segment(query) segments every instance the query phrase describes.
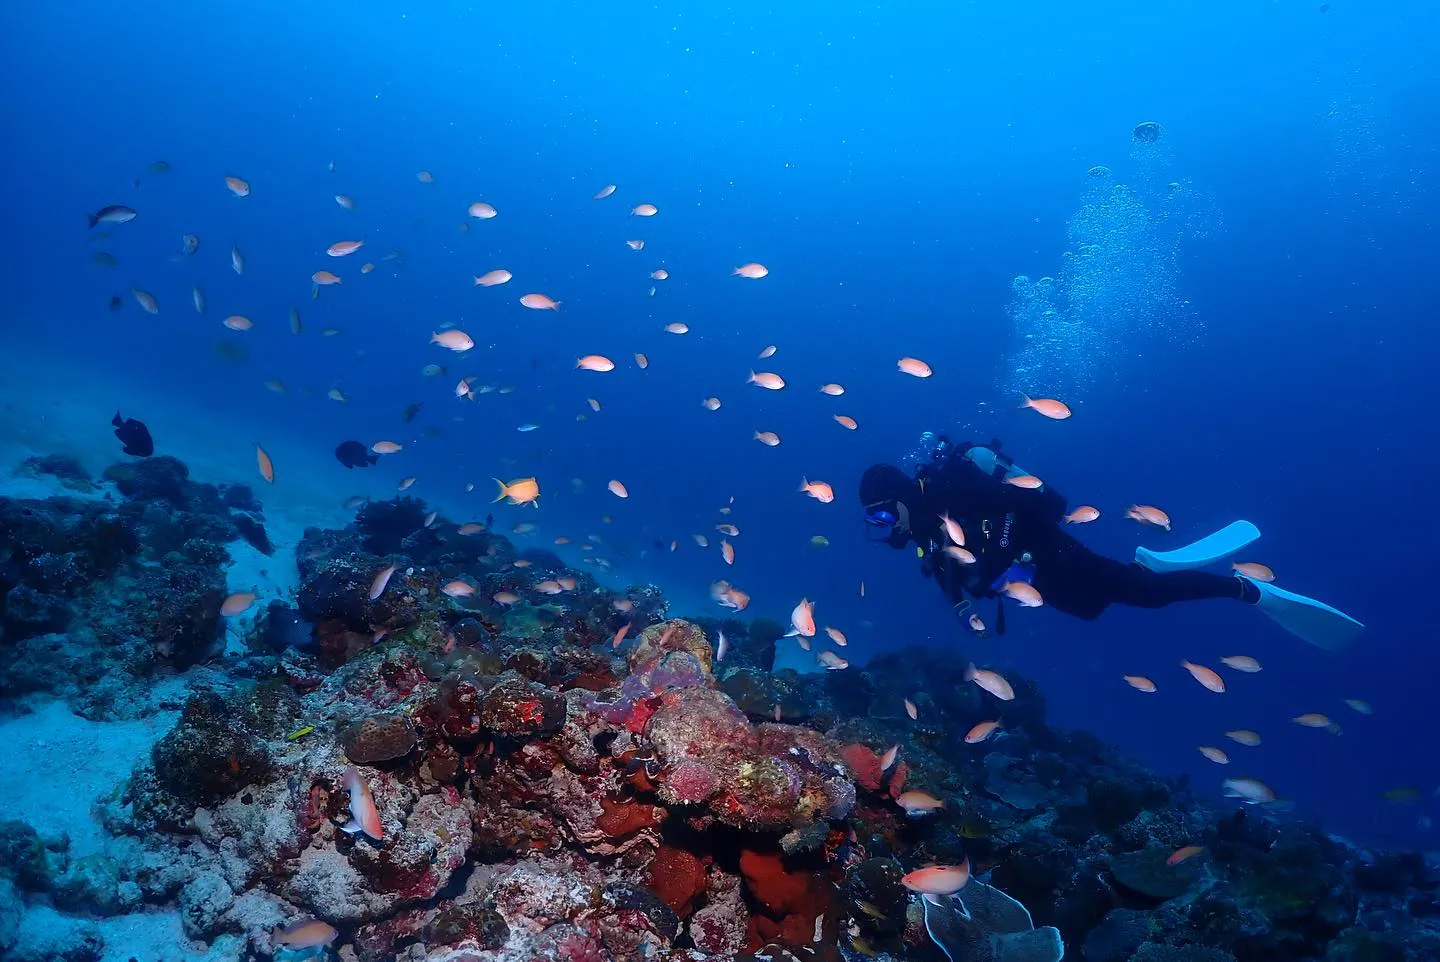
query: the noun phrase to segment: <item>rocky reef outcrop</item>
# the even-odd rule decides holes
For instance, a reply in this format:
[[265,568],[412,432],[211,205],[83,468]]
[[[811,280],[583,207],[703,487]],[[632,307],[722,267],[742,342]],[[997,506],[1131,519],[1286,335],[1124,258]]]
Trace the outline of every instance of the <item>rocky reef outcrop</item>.
[[[177,910],[187,938],[219,957],[292,959],[286,926],[309,921],[341,958],[440,962],[854,960],[1054,962],[1060,953],[1097,962],[1425,959],[1440,958],[1440,864],[1417,855],[1367,852],[1267,806],[1216,808],[1085,735],[1050,728],[1038,686],[1013,673],[1001,731],[970,744],[963,733],[1002,714],[993,696],[963,678],[963,657],[939,662],[916,651],[894,651],[863,666],[808,676],[762,670],[783,638],[777,624],[673,616],[653,585],[613,592],[546,552],[519,552],[508,538],[434,517],[420,500],[368,503],[344,530],[309,530],[295,552],[302,579],[293,607],[276,602],[247,630],[244,652],[193,682],[173,728],[99,812],[114,838],[104,855],[70,859],[65,845],[13,823],[0,832],[0,954],[17,943],[13,906],[25,898],[98,918],[143,907]],[[159,460],[113,479],[124,500],[0,501],[5,530],[3,640],[18,656],[57,632],[133,639],[150,661],[126,657],[74,681],[76,698],[104,688],[112,668],[138,678],[158,664],[180,667],[215,636],[209,607],[233,512],[260,517],[249,493],[194,485],[183,470]],[[931,865],[968,865],[972,881],[957,893],[921,896],[905,883],[907,872]],[[83,606],[135,593],[163,600],[112,624]],[[44,688],[9,667],[8,694]],[[99,935],[79,934],[65,957],[85,958]]]

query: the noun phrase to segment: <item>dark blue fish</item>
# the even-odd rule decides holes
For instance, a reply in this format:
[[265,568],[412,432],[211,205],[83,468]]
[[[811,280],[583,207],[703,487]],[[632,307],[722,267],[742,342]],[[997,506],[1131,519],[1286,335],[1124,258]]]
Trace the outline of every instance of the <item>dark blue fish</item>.
[[118,411],[112,420],[115,429],[114,434],[124,445],[123,450],[126,454],[138,457],[150,457],[154,452],[154,443],[149,431],[144,422],[131,418],[123,418]]
[[378,456],[369,452],[363,443],[358,441],[351,440],[340,443],[335,450],[335,456],[342,464],[348,468],[366,467],[372,465],[378,461]]
[[126,223],[132,220],[138,215],[134,209],[121,205],[109,205],[88,216],[89,227],[93,228],[101,223],[117,224]]

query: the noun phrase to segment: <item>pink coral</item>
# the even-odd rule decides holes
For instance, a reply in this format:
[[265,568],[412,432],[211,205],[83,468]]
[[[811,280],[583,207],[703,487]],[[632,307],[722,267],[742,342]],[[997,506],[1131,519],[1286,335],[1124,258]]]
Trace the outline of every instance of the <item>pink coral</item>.
[[707,765],[695,759],[685,759],[664,775],[660,790],[661,798],[668,804],[697,804],[705,802],[719,790],[720,784],[715,772]]
[[604,949],[599,940],[585,932],[576,932],[568,935],[557,944],[557,958],[569,962],[611,962],[611,957]]

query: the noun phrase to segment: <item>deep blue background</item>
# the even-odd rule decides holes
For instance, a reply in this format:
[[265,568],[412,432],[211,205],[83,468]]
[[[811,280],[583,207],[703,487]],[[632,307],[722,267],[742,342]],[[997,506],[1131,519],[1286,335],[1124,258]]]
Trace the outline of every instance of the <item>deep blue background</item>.
[[[87,371],[115,372],[214,415],[217,444],[288,435],[323,458],[342,437],[407,440],[407,453],[374,469],[386,485],[408,474],[461,521],[460,482],[478,480],[472,517],[484,516],[490,476],[539,475],[546,496],[539,514],[504,508],[501,520],[540,519],[536,540],[600,533],[619,579],[654,580],[686,604],[702,605],[709,581],[726,575],[755,597],[751,612],[783,617],[802,594],[851,636],[853,657],[912,642],[1039,676],[1058,723],[1095,730],[1168,772],[1258,775],[1336,828],[1379,840],[1416,836],[1437,780],[1431,593],[1440,514],[1435,507],[1436,316],[1437,14],[1420,1],[1224,3],[828,3],[781,13],[752,5],[414,5],[395,13],[343,3],[6,5],[0,9],[4,340],[52,362],[57,393],[83,402]],[[1363,647],[1339,657],[1309,649],[1251,612],[1217,603],[1158,612],[1113,611],[1093,625],[1045,611],[1015,613],[1004,641],[966,639],[909,559],[864,543],[852,490],[867,462],[899,458],[923,428],[964,427],[1002,438],[1022,464],[1107,515],[1083,535],[1100,551],[1175,545],[1243,516],[1266,532],[1253,556],[1274,566],[1287,586],[1322,597],[1370,623]],[[1197,339],[1116,335],[1103,352],[1106,375],[1063,424],[1014,410],[1006,365],[1016,346],[1006,308],[1013,276],[1055,274],[1092,165],[1107,164],[1121,183],[1144,177],[1129,131],[1147,118],[1163,123],[1162,172],[1210,198],[1212,231],[1180,245],[1178,291],[1205,327]],[[1267,668],[1217,697],[1192,684],[1175,663],[1238,653],[1259,656]],[[739,559],[732,570],[692,543],[733,495]],[[142,213],[101,246],[87,241],[82,214],[108,203],[130,203]],[[1120,520],[1130,500],[1162,504],[1177,522],[1169,537]],[[447,320],[468,329],[480,346],[462,361],[425,342]],[[768,343],[790,388],[773,395],[743,383]],[[163,314],[105,311],[106,298],[135,286],[155,292]],[[517,390],[468,405],[449,396],[459,373]],[[1338,739],[1290,724],[1299,711],[1328,711],[1346,730]],[[822,506],[795,493],[802,474],[834,483],[838,501]],[[927,358],[937,376],[918,382],[893,371],[902,353]],[[575,356],[608,353],[621,367],[607,376],[573,371]],[[564,301],[559,314],[524,311],[515,298],[534,289]],[[1196,743],[1227,744],[1238,762],[1219,771],[1194,752]],[[1392,807],[1379,794],[1402,784],[1424,789],[1424,805]],[[1219,733],[1234,726],[1262,731],[1261,749],[1230,747]],[[483,198],[501,214],[462,233],[466,204]],[[497,266],[514,271],[512,285],[482,291],[469,278]],[[221,336],[247,345],[251,360],[237,367],[211,349]],[[1123,672],[1151,674],[1162,692],[1142,697],[1117,681]],[[346,277],[312,303],[308,275],[322,267]],[[773,271],[758,283],[728,276],[752,258]],[[353,237],[368,247],[336,263],[323,248]],[[185,264],[167,260],[192,230],[203,248]],[[226,173],[247,177],[255,192],[241,201],[222,187]],[[234,311],[257,320],[243,337],[217,325]],[[293,339],[284,324],[291,303],[305,314],[307,334]],[[189,303],[192,283],[205,288],[210,312],[198,320]],[[332,462],[337,502],[358,483]],[[413,399],[428,407],[408,428],[396,416]],[[247,254],[244,278],[228,267],[232,240]],[[648,273],[663,265],[673,274],[650,299]],[[1372,700],[1372,719],[1349,712],[1344,697]],[[603,491],[612,476],[630,485],[625,504]],[[322,397],[337,379],[351,396],[344,407]],[[780,432],[778,449],[752,442],[755,428]],[[102,246],[122,262],[110,271],[89,261]],[[275,376],[297,389],[279,398],[259,383]],[[662,209],[647,222],[626,216],[641,201]],[[834,379],[850,391],[836,400],[814,390]],[[861,420],[853,435],[830,421],[835,412]],[[450,366],[446,378],[420,378],[431,360]],[[673,319],[692,325],[685,338],[660,332]],[[94,398],[98,418],[126,398]],[[582,423],[587,395],[606,405]]]

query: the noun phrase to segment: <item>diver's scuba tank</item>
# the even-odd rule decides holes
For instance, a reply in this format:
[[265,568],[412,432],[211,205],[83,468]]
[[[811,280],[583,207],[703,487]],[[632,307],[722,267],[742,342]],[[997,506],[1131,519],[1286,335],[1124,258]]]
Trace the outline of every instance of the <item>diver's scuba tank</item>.
[[962,457],[988,476],[1000,481],[1029,474],[1026,470],[1018,466],[1002,449],[1002,441],[993,438],[984,445],[966,441],[956,446],[947,435],[926,431],[920,437],[919,441],[901,463],[915,475],[939,473],[953,456]]

